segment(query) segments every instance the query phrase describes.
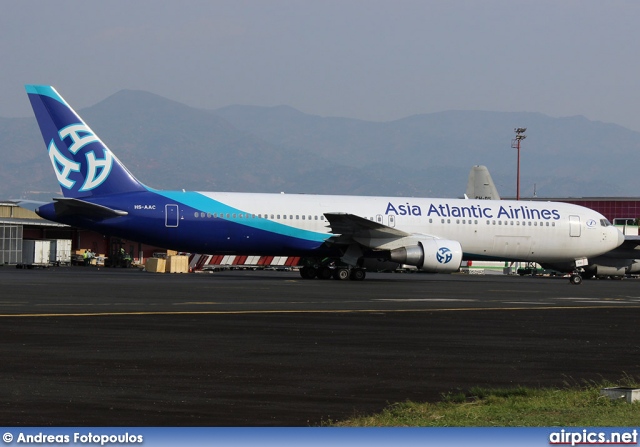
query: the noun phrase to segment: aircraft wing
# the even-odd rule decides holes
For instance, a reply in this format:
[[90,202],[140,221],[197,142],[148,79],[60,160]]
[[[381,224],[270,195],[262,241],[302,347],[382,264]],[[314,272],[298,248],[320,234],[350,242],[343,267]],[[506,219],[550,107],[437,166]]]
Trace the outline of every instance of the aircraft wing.
[[348,237],[352,239],[385,239],[389,238],[393,239],[406,237],[410,236],[410,234],[382,224],[361,217],[353,214],[343,213],[324,213],[325,217],[329,220],[329,225],[333,234],[340,235],[344,238]]
[[379,248],[384,246],[389,243],[393,244],[411,237],[410,234],[382,224],[364,218],[353,214],[345,213],[323,213],[329,222],[329,226],[334,236],[330,238],[327,242],[348,247],[341,258],[344,262],[355,265],[363,253],[362,247],[373,248]]
[[[375,251],[380,250],[389,250],[391,262],[398,264],[407,263],[407,259],[414,261],[420,266],[434,271],[453,271],[459,268],[462,257],[462,250],[460,244],[456,241],[445,241],[433,235],[409,233],[349,213],[325,213],[333,235],[327,242],[346,247],[340,260],[351,265],[357,265],[358,260],[362,257],[366,249]],[[436,253],[453,253],[445,262],[436,259]],[[442,266],[451,262],[454,270],[449,270]],[[455,251],[456,257],[452,256]]]
[[74,215],[79,215],[94,220],[102,220],[116,217],[125,216],[129,213],[122,210],[119,210],[73,198],[54,198],[54,208],[57,216]]

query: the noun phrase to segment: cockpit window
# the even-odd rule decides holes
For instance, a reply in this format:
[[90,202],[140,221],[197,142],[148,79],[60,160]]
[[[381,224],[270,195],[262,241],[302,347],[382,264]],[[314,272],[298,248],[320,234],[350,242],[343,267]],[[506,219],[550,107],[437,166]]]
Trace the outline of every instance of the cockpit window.
[[602,218],[604,219],[600,219],[601,226],[605,227],[613,225],[608,221],[609,220]]

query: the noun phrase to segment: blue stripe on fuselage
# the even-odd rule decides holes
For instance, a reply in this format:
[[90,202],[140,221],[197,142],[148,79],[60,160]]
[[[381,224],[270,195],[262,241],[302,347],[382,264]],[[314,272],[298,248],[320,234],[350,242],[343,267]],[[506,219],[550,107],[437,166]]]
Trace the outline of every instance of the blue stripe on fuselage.
[[[166,191],[156,190],[149,191],[183,204],[201,212],[220,215],[246,213],[253,214],[244,210],[238,209],[205,196],[197,192]],[[332,235],[325,233],[320,233],[297,228],[262,218],[235,220],[238,224],[280,235],[316,242],[324,242]]]

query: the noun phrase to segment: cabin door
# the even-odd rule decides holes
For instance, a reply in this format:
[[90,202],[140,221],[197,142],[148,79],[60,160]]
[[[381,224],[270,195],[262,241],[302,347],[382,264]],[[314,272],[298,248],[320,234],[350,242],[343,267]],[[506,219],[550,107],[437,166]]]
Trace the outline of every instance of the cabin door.
[[570,229],[570,236],[573,237],[579,237],[581,236],[581,232],[580,217],[575,215],[570,215],[569,217]]
[[166,204],[165,207],[165,227],[178,227],[179,220],[178,205],[174,204]]

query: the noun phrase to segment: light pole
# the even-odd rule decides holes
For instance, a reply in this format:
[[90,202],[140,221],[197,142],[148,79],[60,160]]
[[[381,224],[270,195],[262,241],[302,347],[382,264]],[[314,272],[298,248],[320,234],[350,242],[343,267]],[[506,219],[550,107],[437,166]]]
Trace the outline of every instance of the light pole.
[[526,138],[526,135],[523,134],[528,129],[520,127],[513,129],[517,136],[512,141],[511,147],[517,149],[517,189],[516,200],[520,200],[520,142]]

